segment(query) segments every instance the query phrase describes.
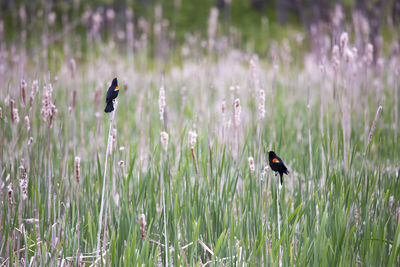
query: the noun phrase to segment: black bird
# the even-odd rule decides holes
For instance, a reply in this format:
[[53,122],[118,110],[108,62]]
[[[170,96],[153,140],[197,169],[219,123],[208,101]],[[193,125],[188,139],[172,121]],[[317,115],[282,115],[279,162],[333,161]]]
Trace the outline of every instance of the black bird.
[[104,111],[107,113],[112,112],[114,109],[113,100],[118,96],[119,90],[117,78],[114,78],[111,85],[108,90],[107,92],[106,99],[106,106]]
[[281,158],[276,155],[274,151],[270,151],[268,152],[269,156],[269,164],[271,168],[275,173],[279,173],[280,175],[280,180],[281,186],[283,183],[283,178],[282,180],[283,174],[289,174],[289,172],[287,168]]

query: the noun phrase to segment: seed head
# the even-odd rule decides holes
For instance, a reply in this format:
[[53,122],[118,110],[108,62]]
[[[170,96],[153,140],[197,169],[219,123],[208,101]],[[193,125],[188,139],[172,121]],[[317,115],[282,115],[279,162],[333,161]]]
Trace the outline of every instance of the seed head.
[[146,227],[147,223],[146,222],[146,218],[144,214],[141,214],[139,217],[140,224],[140,228],[142,240],[145,238],[146,234]]
[[75,174],[76,182],[79,183],[80,181],[81,172],[80,165],[80,160],[81,160],[79,156],[76,156],[75,159]]
[[259,119],[263,119],[265,116],[265,93],[263,89],[260,89],[259,91],[258,108],[259,115]]
[[35,80],[32,82],[32,86],[30,96],[29,102],[30,106],[32,106],[36,95],[38,91],[38,82],[39,81]]
[[26,103],[26,84],[25,80],[22,79],[20,84],[20,88],[22,101],[25,107]]
[[24,174],[22,178],[21,178],[19,183],[20,185],[21,195],[23,200],[26,200],[28,197],[27,189],[28,185],[28,180],[26,176],[26,175],[25,171]]
[[249,157],[248,160],[249,166],[251,173],[254,173],[255,169],[255,166],[253,157]]
[[13,203],[13,193],[12,184],[10,183],[7,188],[8,192],[7,190],[8,197],[8,201],[9,205],[12,205]]
[[116,149],[117,143],[117,129],[114,127],[112,130],[111,134],[112,138],[112,148],[113,150]]
[[189,146],[190,144],[191,149],[194,149],[195,143],[196,145],[197,137],[197,133],[194,131],[189,131],[188,136],[189,142]]
[[347,32],[343,32],[340,37],[340,48],[342,52],[343,52],[346,47],[347,49],[348,42],[348,38],[349,40],[348,34]]
[[159,93],[159,106],[160,120],[163,121],[164,119],[164,112],[166,104],[165,99],[165,91],[164,86],[161,86]]
[[74,79],[75,75],[76,68],[76,64],[75,61],[72,57],[69,62],[69,65],[71,73],[71,78]]
[[168,135],[167,133],[163,131],[162,133],[161,131],[161,142],[162,146],[166,152],[168,145]]
[[124,167],[125,163],[124,165],[124,160],[123,162],[122,160],[118,162],[118,164],[120,167]]
[[42,101],[42,106],[41,113],[43,121],[47,122],[48,123],[48,127],[51,128],[55,117],[57,112],[56,106],[52,103],[52,93],[53,89],[51,85],[52,84],[48,84],[50,85],[44,86],[44,95]]
[[26,117],[24,118],[26,123],[27,129],[28,133],[29,132],[31,128],[30,123],[29,117],[28,116],[24,116]]
[[373,56],[374,48],[372,44],[370,42],[367,46],[366,53],[366,57],[367,65],[371,65],[373,61]]
[[368,141],[367,145],[371,142],[373,134],[375,130],[377,121],[379,120],[382,110],[382,106],[379,106],[376,113],[374,120],[369,133],[368,137]]
[[240,99],[236,99],[234,102],[234,123],[236,127],[239,127],[241,122],[241,112]]

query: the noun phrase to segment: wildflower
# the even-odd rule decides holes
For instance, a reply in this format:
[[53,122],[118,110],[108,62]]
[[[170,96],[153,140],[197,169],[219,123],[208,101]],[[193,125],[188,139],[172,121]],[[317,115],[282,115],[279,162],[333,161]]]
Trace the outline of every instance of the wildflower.
[[163,131],[162,133],[161,131],[161,142],[162,146],[166,152],[168,145],[168,135],[167,133]]
[[81,182],[80,181],[81,172],[80,165],[80,160],[81,160],[79,156],[76,156],[75,159],[75,178],[77,183]]
[[124,160],[123,162],[122,160],[118,162],[118,164],[120,167],[124,167],[125,163],[124,165]]
[[251,173],[254,173],[255,169],[255,166],[253,157],[249,157],[248,160],[249,166]]

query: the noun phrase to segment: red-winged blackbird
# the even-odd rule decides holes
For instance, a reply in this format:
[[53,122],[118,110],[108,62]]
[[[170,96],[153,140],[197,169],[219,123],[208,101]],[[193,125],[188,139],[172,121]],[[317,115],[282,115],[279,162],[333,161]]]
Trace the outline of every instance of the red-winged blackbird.
[[108,90],[107,92],[106,99],[106,106],[104,111],[107,113],[112,112],[114,109],[113,100],[118,96],[119,90],[117,78],[114,78],[111,85]]
[[269,156],[269,164],[272,170],[280,174],[280,180],[281,186],[283,183],[283,178],[282,180],[283,174],[289,174],[289,172],[283,161],[276,155],[274,151],[270,151],[268,152]]

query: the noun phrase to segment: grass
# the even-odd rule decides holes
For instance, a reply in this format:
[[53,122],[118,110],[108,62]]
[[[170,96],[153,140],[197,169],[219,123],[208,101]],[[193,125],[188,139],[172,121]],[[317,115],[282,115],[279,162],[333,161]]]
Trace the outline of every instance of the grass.
[[[97,44],[93,52],[88,51],[86,61],[78,62],[74,79],[69,68],[69,61],[55,62],[56,57],[48,57],[49,71],[42,69],[42,60],[26,59],[26,66],[7,58],[7,67],[1,79],[8,85],[0,91],[1,127],[0,263],[10,266],[17,262],[41,265],[60,264],[72,265],[76,262],[88,265],[96,263],[99,241],[104,249],[103,265],[150,266],[167,264],[204,266],[261,265],[305,266],[316,265],[343,266],[354,265],[391,266],[399,264],[400,243],[399,206],[400,187],[398,177],[400,157],[399,136],[393,127],[398,109],[395,105],[398,92],[396,70],[390,62],[398,62],[398,55],[386,59],[385,69],[364,64],[358,68],[354,62],[363,62],[361,56],[350,64],[343,61],[336,73],[332,68],[330,61],[325,61],[326,73],[320,72],[317,59],[309,60],[308,55],[293,53],[294,65],[289,61],[283,47],[278,45],[276,68],[265,58],[256,59],[255,76],[250,72],[249,59],[253,56],[229,47],[218,57],[196,56],[201,46],[189,47],[197,53],[183,58],[181,64],[168,66],[165,76],[166,113],[165,124],[161,127],[158,100],[163,62],[154,61],[152,70],[139,49],[132,65],[129,56],[118,54],[113,46]],[[117,144],[109,158],[107,174],[104,161],[108,139],[109,116],[103,112],[105,91],[115,74],[120,79],[119,109],[114,121],[117,131]],[[284,178],[284,186],[278,191],[278,178],[268,169],[263,179],[261,174],[266,164],[266,151],[274,149],[289,166],[291,174]],[[53,99],[58,111],[50,130],[40,116],[44,84],[53,84]],[[39,91],[32,105],[23,105],[18,88],[22,76],[28,83],[28,96],[33,79],[39,80]],[[23,201],[19,185],[20,173],[19,166],[24,166],[28,179],[28,198]],[[265,118],[259,119],[257,108],[260,87],[265,91]],[[11,123],[8,98],[15,100],[20,119],[18,123]],[[100,208],[103,188],[105,192],[103,231],[98,239]],[[241,122],[235,127],[233,106],[235,98],[240,98]],[[381,104],[383,108],[369,144],[367,140],[376,111]],[[160,131],[166,131],[169,136],[168,149],[164,152],[160,142]],[[193,150],[187,136],[192,129],[199,134]],[[75,159],[80,156],[80,185],[75,178]],[[77,93],[75,108],[69,111],[74,89]],[[254,157],[255,171],[250,171],[248,157]],[[30,117],[31,131],[26,130],[24,116]],[[221,113],[221,102],[226,101],[225,122]],[[145,230],[139,219],[143,213],[146,219]],[[231,85],[238,85],[238,89],[230,90]],[[164,195],[165,207],[160,199]],[[27,143],[32,135],[32,144]]]

